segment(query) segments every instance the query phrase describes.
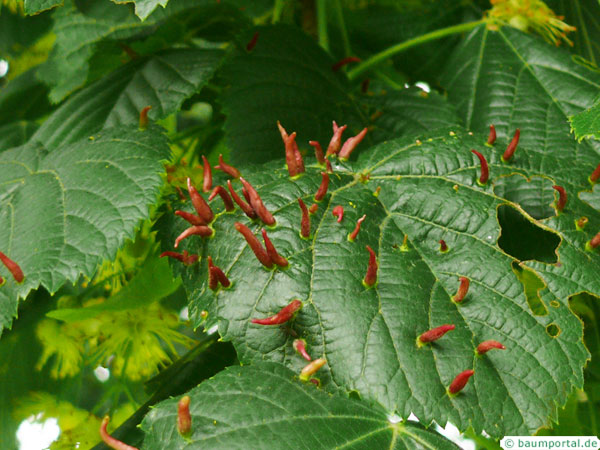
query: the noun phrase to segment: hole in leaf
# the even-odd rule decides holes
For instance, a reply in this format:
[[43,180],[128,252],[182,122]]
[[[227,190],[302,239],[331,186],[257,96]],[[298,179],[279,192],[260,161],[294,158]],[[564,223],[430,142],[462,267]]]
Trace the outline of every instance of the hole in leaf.
[[[584,292],[574,295],[569,298],[569,306],[572,312],[576,314],[584,323],[584,342],[589,351],[595,356],[600,350],[600,341],[598,338],[600,332],[599,328],[598,317],[600,317],[600,297],[587,292]],[[600,369],[600,362],[597,358],[593,358],[588,363],[586,370],[590,373],[599,373]]]
[[540,177],[532,177],[528,181],[524,176],[515,174],[510,176],[501,177],[495,181],[494,188],[494,193],[498,196],[517,204],[531,216],[535,219],[538,220],[554,216],[556,213],[552,205],[555,199],[555,192],[552,187],[553,183],[548,179]]
[[548,311],[545,305],[539,295],[539,290],[545,287],[543,281],[539,278],[535,272],[529,269],[521,267],[518,263],[513,262],[512,267],[513,271],[523,286],[528,305],[533,315],[538,316],[548,315]]
[[561,305],[560,304],[558,301],[554,300],[550,302],[550,305],[555,308],[557,308]]
[[528,260],[535,260],[547,263],[557,263],[557,256],[555,252],[560,242],[559,236],[540,227],[531,222],[517,210],[513,207],[508,205],[501,205],[497,210],[498,221],[501,227],[501,235],[498,241],[499,247],[507,253],[521,261]]
[[550,337],[556,338],[559,335],[561,331],[559,327],[555,324],[551,324],[546,327],[546,331]]

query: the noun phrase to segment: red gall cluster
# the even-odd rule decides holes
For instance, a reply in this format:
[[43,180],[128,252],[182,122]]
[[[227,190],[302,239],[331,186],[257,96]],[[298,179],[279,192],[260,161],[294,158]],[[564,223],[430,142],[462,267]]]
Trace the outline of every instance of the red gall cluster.
[[160,258],[167,257],[172,258],[181,262],[185,265],[193,265],[198,261],[199,257],[198,255],[191,255],[185,250],[181,253],[170,251],[166,251],[160,254]]
[[[417,337],[417,347],[422,347],[440,339],[449,332],[456,329],[455,324],[445,324],[424,332]],[[466,370],[457,375],[448,389],[448,393],[454,395],[461,391],[467,383],[470,377],[474,374],[474,370]],[[478,356],[482,356],[492,349],[498,349],[503,350],[507,347],[495,340],[487,340],[480,343],[477,347],[475,351]],[[469,279],[465,277],[459,277],[460,284],[457,293],[451,299],[458,304],[462,303],[468,293],[469,285]]]
[[[507,163],[513,158],[520,138],[520,129],[517,128],[511,140],[501,158],[503,162]],[[561,213],[566,207],[568,197],[566,190],[563,186],[553,185],[552,187],[557,191],[559,196],[555,203],[556,213]],[[489,175],[488,165],[484,156],[476,150],[471,150],[479,158],[481,165],[481,174],[478,182],[483,185],[487,182]],[[585,248],[590,251],[596,249],[600,244],[600,233],[599,233],[586,243]],[[600,178],[600,164],[597,166],[589,177],[589,181],[593,184],[597,183]],[[588,221],[587,217],[582,217],[575,221],[576,230],[582,231]],[[493,145],[496,138],[496,132],[494,126],[490,124],[490,132],[487,143]]]
[[[309,141],[309,145],[314,148],[316,158],[319,164],[326,164],[327,168],[327,173],[333,173],[332,167],[328,157],[332,156],[336,156],[341,160],[347,160],[355,149],[365,136],[367,132],[367,128],[363,129],[355,136],[349,138],[342,144],[342,136],[348,125],[339,126],[333,120],[333,134],[326,151],[325,156],[319,142],[314,140]],[[289,134],[278,120],[277,124],[285,147],[286,163],[290,177],[294,177],[305,172],[304,162],[296,141],[296,132]],[[327,188],[325,187],[325,193]]]

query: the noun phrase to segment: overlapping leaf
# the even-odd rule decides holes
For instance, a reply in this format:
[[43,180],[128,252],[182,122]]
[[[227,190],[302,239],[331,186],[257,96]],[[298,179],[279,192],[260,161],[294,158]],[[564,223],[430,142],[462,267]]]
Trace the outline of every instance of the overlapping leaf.
[[103,128],[126,124],[138,123],[140,110],[146,106],[153,106],[148,115],[153,120],[162,118],[176,111],[185,99],[202,88],[212,76],[219,64],[223,54],[218,50],[196,49],[174,49],[158,53],[151,57],[129,63],[81,91],[68,100],[48,118],[34,136],[35,140],[41,142],[48,148],[53,148],[82,139]]
[[99,263],[113,256],[125,239],[131,235],[141,219],[147,216],[149,206],[154,203],[161,183],[159,173],[162,169],[160,161],[169,157],[169,148],[161,132],[154,128],[142,132],[131,126],[106,130],[99,135],[74,142],[50,152],[39,144],[31,143],[0,153],[0,249],[20,265],[25,275],[25,282],[17,285],[2,267],[1,274],[9,280],[0,290],[0,328],[8,327],[16,314],[18,299],[40,285],[53,292],[67,281],[75,281],[80,274],[91,275]]
[[278,119],[287,129],[298,130],[297,143],[303,149],[309,149],[307,141],[311,139],[320,140],[324,145],[331,135],[331,120],[349,124],[350,132],[357,133],[366,121],[348,92],[348,83],[344,76],[332,70],[333,59],[313,41],[303,33],[290,27],[276,26],[259,28],[244,33],[248,43],[258,33],[255,47],[249,51],[240,48],[223,67],[221,75],[227,87],[222,99],[226,115],[225,130],[235,161],[263,162],[280,156],[272,150],[281,142],[276,125]]
[[294,379],[294,373],[279,364],[264,363],[253,366],[229,368],[187,393],[191,399],[192,432],[188,438],[182,438],[177,432],[177,399],[166,400],[151,410],[142,423],[142,428],[146,433],[143,448],[148,450],[155,449],[176,449],[191,446],[200,449],[228,449],[237,448],[274,449],[305,448],[336,449],[340,448],[357,449],[387,448],[392,449],[457,449],[455,445],[436,433],[411,422],[401,423],[389,418],[382,409],[369,407],[363,403],[338,395],[330,396],[311,385],[303,385]]
[[116,45],[119,42],[131,45],[137,40],[146,39],[151,33],[154,40],[144,47],[144,53],[162,48],[166,43],[160,41],[160,27],[169,23],[173,25],[168,31],[167,39],[171,44],[181,38],[185,31],[182,26],[186,21],[199,17],[204,17],[203,22],[210,23],[216,11],[227,7],[207,0],[201,2],[190,0],[180,0],[169,3],[165,9],[159,7],[143,23],[134,15],[133,10],[126,5],[117,5],[109,1],[76,3],[68,0],[65,6],[56,11],[54,30],[57,36],[55,45],[49,58],[39,72],[39,77],[51,86],[50,97],[54,102],[60,101],[72,92],[85,84],[91,71],[91,59],[103,43],[110,47],[110,51],[105,51],[98,59],[98,64],[102,66],[101,75],[105,72],[104,66],[111,68],[117,67],[121,64],[118,53],[122,50]]

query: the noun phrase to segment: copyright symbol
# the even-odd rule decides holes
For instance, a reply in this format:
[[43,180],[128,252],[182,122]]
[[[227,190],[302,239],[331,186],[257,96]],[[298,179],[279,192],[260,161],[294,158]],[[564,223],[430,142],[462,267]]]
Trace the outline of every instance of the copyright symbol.
[[514,444],[514,443],[512,439],[507,439],[505,442],[506,449],[507,448],[513,448]]

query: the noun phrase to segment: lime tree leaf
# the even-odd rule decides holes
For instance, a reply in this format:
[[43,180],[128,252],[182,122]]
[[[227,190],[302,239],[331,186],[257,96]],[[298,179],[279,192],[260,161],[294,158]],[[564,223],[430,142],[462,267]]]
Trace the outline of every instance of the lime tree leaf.
[[580,141],[584,139],[593,137],[600,140],[600,99],[593,106],[580,113],[570,117],[571,126],[576,138]]
[[[569,296],[582,290],[600,292],[600,257],[583,249],[590,233],[574,232],[574,219],[585,211],[592,218],[593,210],[585,203],[574,199],[560,216],[538,222],[519,205],[494,193],[497,182],[518,172],[521,178],[561,176],[564,165],[552,165],[552,155],[544,155],[535,147],[520,146],[522,167],[500,162],[502,151],[486,145],[487,135],[476,134],[454,127],[417,138],[387,141],[362,153],[354,164],[334,163],[328,194],[311,217],[311,239],[301,239],[299,196],[310,206],[321,180],[321,169],[308,160],[307,174],[291,181],[280,161],[259,169],[244,168],[244,176],[258,189],[268,209],[274,213],[278,225],[267,231],[281,254],[291,262],[287,269],[267,270],[262,267],[234,227],[234,221],[246,222],[257,235],[261,225],[248,221],[240,212],[219,214],[213,225],[216,234],[210,240],[194,237],[184,240],[179,248],[211,257],[233,282],[230,288],[213,293],[206,285],[206,261],[186,269],[177,265],[187,289],[192,323],[209,327],[217,324],[222,338],[233,342],[243,363],[266,359],[281,362],[298,373],[304,362],[292,349],[295,335],[306,339],[311,356],[327,358],[328,365],[320,371],[322,382],[352,391],[405,418],[412,412],[424,423],[450,421],[463,430],[469,426],[497,437],[509,434],[530,434],[549,423],[574,387],[583,385],[582,368],[589,356],[582,342],[581,323],[568,307]],[[502,231],[497,214],[501,208],[512,208],[539,235],[549,234],[557,238],[560,265],[520,260],[504,251],[498,244]],[[305,304],[290,328],[253,325],[250,319],[271,316],[296,297]],[[533,307],[513,266],[519,265],[541,279],[540,302],[544,307],[543,314]],[[457,328],[436,343],[419,348],[415,341],[422,332],[444,324],[454,324]],[[445,391],[458,372],[475,369],[475,376],[462,394],[450,398]],[[369,257],[366,244],[378,253],[378,285],[367,289],[363,284]],[[166,250],[187,224],[169,214],[161,226],[172,233],[163,239]],[[479,162],[469,149],[476,149],[487,156],[492,177],[484,187],[478,186]],[[502,342],[508,349],[477,357],[474,352],[476,345],[490,338]],[[458,289],[459,277],[470,278],[469,294],[463,303],[457,306],[451,299]],[[367,214],[355,243],[347,240],[359,217]],[[336,205],[344,206],[344,220],[338,224],[331,212]],[[450,251],[441,253],[439,240],[445,240]],[[562,289],[556,289],[554,276],[562,278]],[[562,222],[571,224],[572,231],[559,226]]]
[[109,311],[120,311],[138,308],[150,304],[175,292],[180,285],[180,280],[174,280],[171,275],[170,267],[165,259],[151,258],[139,269],[138,274],[120,290],[102,303],[82,308],[64,308],[51,311],[46,316],[67,322],[79,321],[95,317],[102,312]]
[[113,0],[114,2],[119,4],[124,3],[134,3],[135,7],[135,13],[142,21],[146,19],[158,6],[165,7],[169,2],[169,0],[128,0],[130,1]]
[[53,148],[82,139],[103,128],[126,124],[134,124],[139,122],[139,112],[146,106],[153,106],[148,115],[151,120],[163,118],[176,111],[187,97],[200,90],[209,80],[220,63],[223,54],[220,50],[198,49],[174,49],[161,52],[153,56],[134,61],[106,76],[76,94],[67,101],[48,118],[33,138],[48,148]]
[[[538,37],[527,35],[510,27],[505,27],[498,31],[490,31],[483,26],[474,30],[456,50],[445,71],[442,83],[447,90],[450,102],[454,104],[466,127],[474,131],[487,132],[489,124],[494,124],[503,145],[511,138],[516,128],[521,128],[520,142],[547,152],[555,152],[559,146],[563,154],[572,155],[583,151],[587,154],[600,153],[600,143],[591,142],[578,144],[570,132],[568,117],[578,113],[592,106],[600,88],[600,73],[575,63],[568,52],[558,50]],[[473,58],[472,54],[479,54],[479,58]]]
[[406,422],[401,423],[389,418],[381,408],[373,407],[341,395],[329,395],[310,384],[306,385],[299,382],[292,371],[278,364],[264,363],[246,367],[230,367],[188,392],[192,422],[192,432],[188,439],[181,438],[176,429],[178,399],[174,398],[162,402],[152,409],[144,419],[141,426],[146,433],[143,449],[173,449],[191,446],[200,449],[262,448],[277,449],[303,448],[336,449],[340,448],[355,449],[387,448],[392,449],[457,449],[457,446],[433,431],[427,430],[417,423]]
[[109,52],[102,52],[102,44],[121,52],[118,42],[133,46],[137,40],[145,40],[146,44],[142,49],[144,54],[164,47],[167,43],[160,40],[162,25],[167,29],[167,40],[171,45],[185,35],[184,25],[190,20],[200,20],[196,27],[201,29],[202,20],[210,22],[217,12],[225,7],[206,0],[199,3],[192,0],[183,0],[170,3],[165,9],[159,8],[142,23],[128,5],[118,5],[109,1],[78,3],[68,0],[64,7],[57,11],[54,15],[55,22],[53,30],[56,35],[55,45],[47,62],[40,68],[38,76],[51,86],[50,99],[54,102],[60,101],[72,92],[85,84],[91,74],[92,58],[98,52],[97,63],[102,66],[112,67],[120,65],[119,57]]
[[[578,292],[599,293],[598,270],[581,272],[581,276],[573,276],[573,271],[580,267],[597,267],[598,261],[592,253],[583,251],[585,244],[600,228],[600,190],[597,185],[593,190],[587,179],[600,161],[600,142],[595,140],[577,141],[570,132],[568,118],[592,106],[600,88],[600,73],[575,63],[567,51],[560,51],[538,38],[527,35],[509,27],[494,32],[482,27],[473,31],[456,51],[446,71],[444,81],[450,100],[454,102],[467,127],[475,131],[485,132],[489,124],[495,124],[500,138],[495,146],[502,152],[516,128],[521,130],[520,143],[511,166],[527,178],[536,173],[545,175],[551,180],[535,195],[529,195],[527,202],[516,200],[523,208],[541,210],[554,195],[551,185],[560,185],[566,189],[568,201],[565,213],[543,220],[544,225],[561,232],[563,239],[559,248],[559,260],[557,265],[540,264],[532,262],[526,264],[541,274],[548,287],[548,291],[561,299]],[[588,217],[589,223],[583,231],[578,231],[573,222],[580,217]],[[533,192],[525,188],[528,180],[520,176],[521,191]],[[474,60],[473,54],[481,55]],[[529,151],[521,152],[522,146]]]
[[[243,33],[242,45],[223,66],[220,73],[227,88],[222,96],[223,108],[226,115],[225,130],[234,161],[245,161],[260,162],[280,157],[284,149],[275,123],[279,120],[290,133],[296,130],[299,134],[296,140],[302,150],[312,150],[307,141],[311,139],[319,140],[326,148],[332,133],[331,119],[349,126],[348,134],[356,134],[366,123],[349,94],[348,80],[341,74],[332,70],[333,59],[318,46],[314,41],[299,30],[283,26],[273,26],[253,29]],[[255,32],[259,34],[256,46],[250,51],[246,51],[246,43],[250,42]]]
[[41,285],[52,293],[67,281],[75,281],[81,274],[90,276],[102,261],[113,257],[126,238],[131,236],[140,220],[148,215],[148,207],[155,202],[161,182],[159,174],[163,170],[160,161],[168,158],[170,151],[163,134],[155,127],[140,132],[135,126],[106,130],[91,139],[87,138],[61,147],[50,152],[39,144],[31,143],[0,153],[0,250],[19,264],[25,275],[24,283],[17,284],[2,266],[0,273],[8,280],[0,289],[0,327],[8,327],[16,313],[18,299],[26,296],[29,291]]
[[62,6],[65,0],[24,0],[24,9],[27,14],[37,14],[41,12],[46,10],[51,9],[57,6]]

